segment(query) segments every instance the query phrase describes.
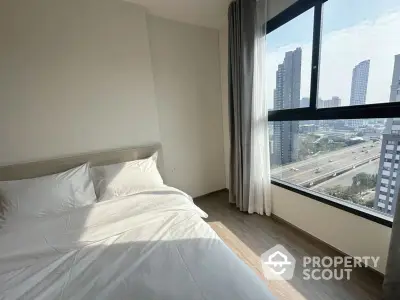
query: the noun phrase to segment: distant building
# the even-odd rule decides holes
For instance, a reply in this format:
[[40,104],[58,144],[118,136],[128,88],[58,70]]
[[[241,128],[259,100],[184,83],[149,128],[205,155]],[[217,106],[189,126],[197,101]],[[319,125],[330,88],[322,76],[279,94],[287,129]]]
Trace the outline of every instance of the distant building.
[[318,98],[317,101],[317,108],[324,108],[325,104],[323,100],[320,98]]
[[[393,119],[387,119],[386,125],[383,134],[380,161],[379,165],[374,208],[382,212],[393,215],[396,207],[400,186],[399,162],[400,154],[400,118],[395,118]],[[400,54],[395,56],[395,60],[391,87],[390,102],[400,101]]]
[[369,74],[370,60],[365,60],[356,65],[353,70],[352,83],[351,90],[350,105],[361,105],[366,103],[366,98],[368,82]]
[[336,97],[332,97],[332,99],[325,100],[319,99],[318,100],[318,108],[328,108],[337,107],[341,106],[341,100],[340,98],[335,96]]
[[330,100],[329,100],[330,102],[330,106],[328,107],[340,107],[341,105],[341,99],[339,97],[335,96]]
[[310,105],[310,99],[306,97],[303,97],[300,101],[300,108],[309,107]]
[[[320,98],[317,99],[317,108],[324,108],[337,107],[341,106],[341,100],[339,97],[335,96],[331,98],[333,99],[324,100]],[[306,97],[303,97],[300,101],[300,107],[309,107],[310,105],[310,99]]]
[[317,131],[318,130],[318,126],[314,124],[307,124],[303,125],[301,124],[299,128],[299,132],[302,133],[312,133]]
[[333,125],[333,128],[337,130],[348,130],[348,128],[345,120],[332,120],[333,122],[332,121]]
[[[295,108],[300,108],[301,65],[302,51],[301,47],[296,49],[297,50],[286,52],[283,63],[278,65],[278,69],[276,72],[276,87],[274,91],[274,110],[282,109]],[[272,159],[275,165],[280,165],[290,163],[297,160],[298,156],[298,145],[299,121],[286,121],[284,122],[274,122],[273,135],[273,148]]]
[[[366,103],[366,99],[368,83],[369,74],[370,60],[366,60],[361,62],[353,68],[352,82],[351,89],[350,104],[351,106],[356,105],[362,105]],[[363,120],[349,120],[349,126],[352,126],[354,128],[359,127],[363,125]]]
[[[318,99],[318,108],[327,108],[340,107],[341,105],[341,100],[339,97],[335,96],[330,99],[326,100]],[[335,122],[336,121],[330,120],[323,120],[318,123],[321,125],[326,125],[333,126]]]
[[390,102],[399,102],[400,100],[400,54],[396,54],[398,55],[395,55],[394,69],[393,72],[391,89],[390,96]]

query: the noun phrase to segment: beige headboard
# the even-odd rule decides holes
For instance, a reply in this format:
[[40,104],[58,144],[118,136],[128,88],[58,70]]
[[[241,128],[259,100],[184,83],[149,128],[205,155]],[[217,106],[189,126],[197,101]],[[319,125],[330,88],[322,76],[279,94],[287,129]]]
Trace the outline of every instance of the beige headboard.
[[148,158],[157,151],[159,152],[158,157],[158,165],[161,175],[163,175],[163,158],[161,144],[154,144],[154,145],[120,149],[103,151],[101,152],[87,153],[61,158],[57,158],[44,161],[32,162],[0,167],[0,181],[15,180],[33,178],[62,172],[80,165],[89,161],[92,166],[96,166],[105,165],[129,161],[139,159]]

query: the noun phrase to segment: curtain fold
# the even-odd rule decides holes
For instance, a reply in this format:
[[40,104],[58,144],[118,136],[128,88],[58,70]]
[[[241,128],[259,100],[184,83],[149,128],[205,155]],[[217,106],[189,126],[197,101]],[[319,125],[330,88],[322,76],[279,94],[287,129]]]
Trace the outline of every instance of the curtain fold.
[[266,96],[266,48],[265,25],[267,18],[267,9],[266,0],[238,0],[230,4],[229,11],[229,100],[230,144],[231,148],[230,159],[230,202],[235,203],[241,211],[270,215],[271,211],[270,171],[269,156],[268,115]]
[[[400,299],[400,205],[396,205],[396,210],[393,223],[392,230],[391,239],[389,248],[389,252],[383,286],[384,300],[396,300]],[[397,198],[397,204],[400,200],[400,197]]]

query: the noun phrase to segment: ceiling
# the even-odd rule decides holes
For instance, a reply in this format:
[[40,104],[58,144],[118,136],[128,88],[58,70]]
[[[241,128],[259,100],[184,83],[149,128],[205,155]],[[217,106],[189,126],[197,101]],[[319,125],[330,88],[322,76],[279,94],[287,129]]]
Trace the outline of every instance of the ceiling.
[[138,4],[148,9],[149,13],[155,15],[174,20],[201,26],[216,28],[220,28],[226,19],[229,4],[232,0],[125,0],[125,1]]

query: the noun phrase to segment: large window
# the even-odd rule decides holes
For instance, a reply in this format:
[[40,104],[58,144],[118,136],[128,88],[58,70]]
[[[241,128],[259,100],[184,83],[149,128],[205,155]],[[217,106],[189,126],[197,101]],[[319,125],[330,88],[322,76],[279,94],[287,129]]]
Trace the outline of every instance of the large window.
[[298,2],[268,22],[267,27],[269,85],[267,89],[269,106],[269,126],[272,174],[273,183],[389,226],[397,203],[400,185],[399,162],[400,148],[400,40],[396,34],[400,26],[400,3],[395,0],[372,1],[368,6],[363,0],[311,0]]
[[[389,216],[393,214],[399,189],[397,174],[399,170],[400,142],[400,135],[385,132],[389,126],[393,127],[393,120],[379,119],[359,119],[357,120],[335,120],[270,122],[270,129],[272,176],[274,178],[325,196],[333,197],[346,203],[374,210],[376,212]],[[356,122],[361,122],[361,126],[356,129],[352,126]]]
[[[390,96],[395,56],[400,53],[400,40],[397,36],[400,25],[400,2],[396,0],[368,1],[368,6],[365,0],[329,0],[323,6],[321,38],[321,46],[319,86],[319,98],[316,105],[320,108],[324,108],[329,103],[322,101],[336,96],[339,100],[334,104],[341,106],[382,103],[394,101]],[[397,80],[400,75],[400,67],[397,67]]]

